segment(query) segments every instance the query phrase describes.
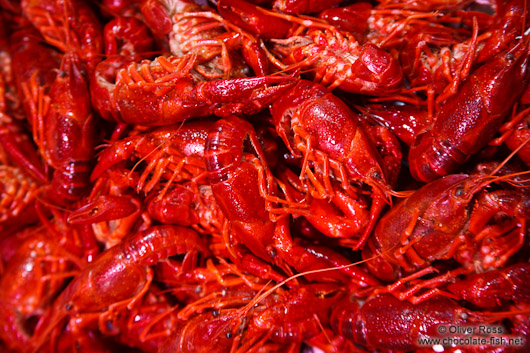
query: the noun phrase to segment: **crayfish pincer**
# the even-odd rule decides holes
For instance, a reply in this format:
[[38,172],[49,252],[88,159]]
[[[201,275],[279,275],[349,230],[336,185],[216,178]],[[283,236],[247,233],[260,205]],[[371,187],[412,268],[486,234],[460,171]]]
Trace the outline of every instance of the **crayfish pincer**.
[[[348,267],[349,261],[339,253],[321,246],[308,244],[302,245],[294,241],[291,235],[287,217],[281,217],[275,222],[271,221],[268,211],[278,199],[276,181],[271,172],[264,152],[253,126],[245,120],[232,116],[218,121],[213,125],[206,142],[205,155],[208,174],[212,192],[221,210],[230,223],[230,230],[233,241],[243,244],[258,258],[282,267],[286,264],[301,272],[329,267],[342,267],[341,273],[326,274],[332,276],[352,276],[361,286],[377,285],[379,281],[355,266]],[[264,267],[255,274],[265,277]]]
[[[322,85],[302,79],[299,83],[272,104],[271,110],[276,130],[294,157],[302,157],[300,180],[308,187],[315,198],[332,200],[336,190],[330,185],[333,180],[341,184],[337,188],[349,195],[364,193],[366,187],[371,188],[371,200],[357,200],[352,196],[352,203],[371,203],[368,224],[361,232],[355,248],[361,248],[371,232],[385,204],[390,202],[392,183],[399,169],[401,154],[398,145],[384,136],[373,137],[368,134],[359,115],[355,113],[342,101]],[[383,147],[381,154],[377,147],[381,140],[383,146],[397,146],[389,152]]]
[[151,62],[145,60],[140,64],[133,63],[118,72],[115,85],[105,83],[111,99],[115,102],[119,113],[115,118],[122,123],[155,126],[169,125],[189,119],[211,115],[226,116],[233,114],[250,115],[258,112],[265,108],[296,83],[297,79],[289,76],[268,76],[207,81],[194,69],[196,65],[196,55],[188,55],[183,57],[159,58]]
[[150,286],[153,276],[150,266],[162,259],[178,254],[190,254],[198,252],[206,252],[206,245],[193,229],[176,226],[162,225],[152,227],[137,233],[104,252],[92,263],[82,270],[62,292],[36,326],[32,340],[34,344],[31,351],[36,352],[40,349],[50,340],[50,336],[55,329],[60,330],[64,321],[69,316],[78,328],[84,326],[91,322],[97,321],[101,332],[109,332],[109,321],[111,326],[118,312],[140,300]]
[[92,161],[97,140],[96,124],[90,103],[90,98],[87,83],[80,70],[77,58],[73,54],[68,53],[63,56],[61,70],[50,90],[50,106],[47,115],[43,119],[42,126],[38,126],[39,134],[38,143],[44,152],[43,156],[47,163],[55,169],[52,180],[50,195],[55,200],[66,199],[72,201],[77,200],[89,192],[90,188],[89,178]]

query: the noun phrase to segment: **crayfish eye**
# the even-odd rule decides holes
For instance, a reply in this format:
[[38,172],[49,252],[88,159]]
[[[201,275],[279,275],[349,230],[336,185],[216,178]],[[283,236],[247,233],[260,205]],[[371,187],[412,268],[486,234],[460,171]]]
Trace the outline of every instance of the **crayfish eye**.
[[375,179],[380,179],[381,177],[381,175],[378,171],[374,171],[372,174],[372,178]]
[[463,195],[464,193],[463,187],[458,187],[455,191],[455,196],[459,197]]
[[230,338],[228,339],[232,338],[232,334],[229,332],[226,333],[226,338]]
[[69,303],[65,305],[65,309],[66,311],[70,311],[73,307],[72,304]]
[[507,61],[513,61],[515,57],[516,56],[512,53],[507,53],[506,58]]
[[220,312],[217,310],[213,310],[212,312],[212,316],[215,317],[219,316]]
[[276,257],[277,253],[276,251],[273,247],[269,247],[267,250],[269,256],[272,258]]
[[63,78],[67,76],[67,75],[66,71],[61,70],[61,71],[58,72],[59,77]]
[[115,330],[116,330],[111,320],[109,320],[105,322],[106,329],[110,332],[114,331]]

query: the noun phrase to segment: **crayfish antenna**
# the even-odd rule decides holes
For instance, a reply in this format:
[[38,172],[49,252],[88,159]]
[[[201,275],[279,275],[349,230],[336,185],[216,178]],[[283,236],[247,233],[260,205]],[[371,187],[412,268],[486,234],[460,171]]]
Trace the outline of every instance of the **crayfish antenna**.
[[306,271],[295,274],[291,276],[276,284],[267,290],[264,289],[270,285],[272,281],[268,281],[248,304],[238,310],[239,314],[238,318],[245,316],[252,308],[261,302],[266,298],[272,294],[278,289],[285,285],[289,282],[301,277],[314,274],[318,274],[323,272],[334,271],[340,270],[356,266],[368,260],[362,260],[357,262],[346,265],[324,268],[313,270]]
[[412,195],[415,191],[416,190],[404,190],[402,191],[390,190],[389,189],[388,194],[394,197],[401,198],[406,198]]
[[502,320],[511,318],[518,315],[530,315],[530,308],[527,309],[517,310],[501,312],[495,312],[487,311],[479,313],[473,313],[472,315],[482,320],[487,324],[491,324]]
[[475,193],[486,186],[494,182],[503,181],[514,184],[522,184],[529,181],[528,180],[518,181],[514,181],[513,178],[517,176],[523,175],[530,174],[530,170],[508,174],[506,175],[496,176],[495,174],[499,172],[514,155],[525,145],[530,141],[530,136],[519,146],[508,155],[492,172],[488,174],[483,176],[478,183],[467,191],[467,198],[471,199]]
[[297,23],[303,28],[308,28],[308,27],[325,29],[332,30],[337,30],[335,26],[331,25],[324,20],[318,18],[305,15],[299,15],[295,16],[284,13],[274,12],[261,7],[257,7],[257,10],[263,13],[271,16],[280,18],[288,21],[292,23]]
[[530,141],[530,137],[529,137],[515,149],[489,174],[492,176],[496,174],[502,167],[506,165],[506,164],[514,155],[518,153],[520,149],[521,149]]

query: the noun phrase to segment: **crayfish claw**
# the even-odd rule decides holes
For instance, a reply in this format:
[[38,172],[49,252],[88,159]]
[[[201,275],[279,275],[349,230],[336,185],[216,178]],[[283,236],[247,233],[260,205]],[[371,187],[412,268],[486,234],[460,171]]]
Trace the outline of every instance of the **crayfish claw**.
[[200,93],[204,98],[213,102],[221,103],[221,105],[214,110],[215,115],[225,117],[233,114],[240,115],[250,115],[255,114],[262,110],[274,102],[281,95],[294,86],[298,79],[288,76],[264,76],[258,77],[213,81],[208,82],[200,86]]

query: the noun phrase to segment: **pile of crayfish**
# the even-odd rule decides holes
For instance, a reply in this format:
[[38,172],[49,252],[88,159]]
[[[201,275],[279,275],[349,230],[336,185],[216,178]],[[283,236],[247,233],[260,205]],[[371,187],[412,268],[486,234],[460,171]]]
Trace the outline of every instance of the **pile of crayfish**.
[[385,0],[377,1],[321,0],[217,0],[212,2],[187,0],[0,0],[0,352],[230,352],[530,352],[530,0]]

